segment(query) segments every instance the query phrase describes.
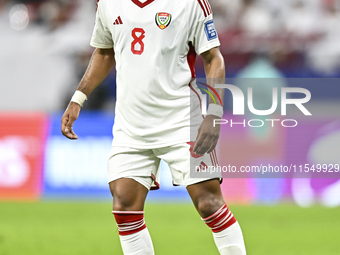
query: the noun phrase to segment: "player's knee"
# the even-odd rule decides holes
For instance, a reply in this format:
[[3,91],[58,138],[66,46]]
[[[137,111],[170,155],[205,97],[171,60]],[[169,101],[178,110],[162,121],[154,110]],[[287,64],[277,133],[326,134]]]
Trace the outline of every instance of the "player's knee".
[[141,200],[136,197],[123,194],[121,194],[118,192],[114,192],[112,193],[113,197],[113,210],[116,211],[142,211],[143,209],[143,201],[138,201]]
[[117,196],[113,198],[113,211],[143,211],[143,203],[141,202],[139,202],[133,199],[123,199]]
[[145,187],[135,181],[136,180],[125,178],[120,179],[110,183],[110,188],[113,198],[113,211],[143,211],[145,199],[148,191]]
[[218,198],[214,197],[206,197],[204,198],[199,200],[197,204],[197,209],[199,213],[203,218],[208,217],[213,214],[220,208],[224,205],[225,202],[222,200]]
[[128,211],[129,206],[119,203],[115,203],[114,201],[112,210],[115,211]]

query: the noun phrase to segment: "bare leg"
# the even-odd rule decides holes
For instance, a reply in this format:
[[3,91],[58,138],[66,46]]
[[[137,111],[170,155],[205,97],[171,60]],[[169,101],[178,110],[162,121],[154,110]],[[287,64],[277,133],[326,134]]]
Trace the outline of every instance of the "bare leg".
[[141,184],[132,179],[128,178],[122,178],[109,183],[110,190],[113,197],[113,211],[143,211],[146,198],[148,193],[148,189]]
[[113,211],[117,224],[122,248],[124,255],[154,255],[154,251],[151,239],[147,228],[144,221],[144,204],[148,193],[148,189],[133,179],[123,178],[114,181],[109,184],[113,199]]
[[202,218],[206,218],[214,213],[225,204],[225,202],[220,188],[220,184],[218,179],[210,180],[187,186],[187,189],[196,209]]

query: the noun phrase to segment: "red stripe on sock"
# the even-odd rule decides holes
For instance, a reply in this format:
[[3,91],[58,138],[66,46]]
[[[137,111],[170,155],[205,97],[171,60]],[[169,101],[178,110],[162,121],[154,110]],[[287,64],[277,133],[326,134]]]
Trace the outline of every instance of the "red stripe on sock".
[[114,214],[118,229],[120,235],[124,236],[125,235],[130,235],[138,232],[146,228],[146,225],[144,221],[144,217],[143,212],[122,212],[114,211],[113,214]]
[[233,215],[229,209],[226,204],[225,205],[220,208],[220,209],[210,216],[206,218],[202,218],[203,221],[211,228],[214,233],[219,232],[229,227],[236,222],[236,218]]

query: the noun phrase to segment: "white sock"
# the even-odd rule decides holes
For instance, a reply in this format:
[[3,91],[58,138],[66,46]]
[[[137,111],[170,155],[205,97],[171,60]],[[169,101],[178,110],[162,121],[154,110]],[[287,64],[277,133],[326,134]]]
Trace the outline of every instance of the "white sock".
[[246,255],[246,251],[242,233],[241,229],[238,222],[236,222],[229,227],[219,232],[215,233],[213,233],[213,238],[214,236],[215,243],[221,255]]
[[154,255],[154,251],[153,246],[150,235],[147,228],[144,228],[144,229],[136,233],[128,235],[124,235],[124,236],[120,235],[120,240],[122,248],[124,255]]
[[124,255],[154,255],[154,251],[152,241],[144,220],[144,211],[113,211],[117,225],[120,239],[122,248]]
[[221,255],[245,255],[246,253],[242,232],[240,227],[236,219],[231,212],[226,204],[210,216],[202,219],[211,229],[213,232],[213,236],[217,247]]

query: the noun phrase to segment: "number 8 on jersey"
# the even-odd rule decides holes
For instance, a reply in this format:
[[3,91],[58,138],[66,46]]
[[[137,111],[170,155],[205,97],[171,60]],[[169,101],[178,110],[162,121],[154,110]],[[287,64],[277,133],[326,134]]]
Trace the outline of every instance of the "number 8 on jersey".
[[131,46],[131,50],[133,54],[137,55],[141,55],[144,51],[144,42],[142,41],[145,37],[145,33],[144,29],[140,28],[134,28],[132,31],[132,36],[134,40],[132,41]]

